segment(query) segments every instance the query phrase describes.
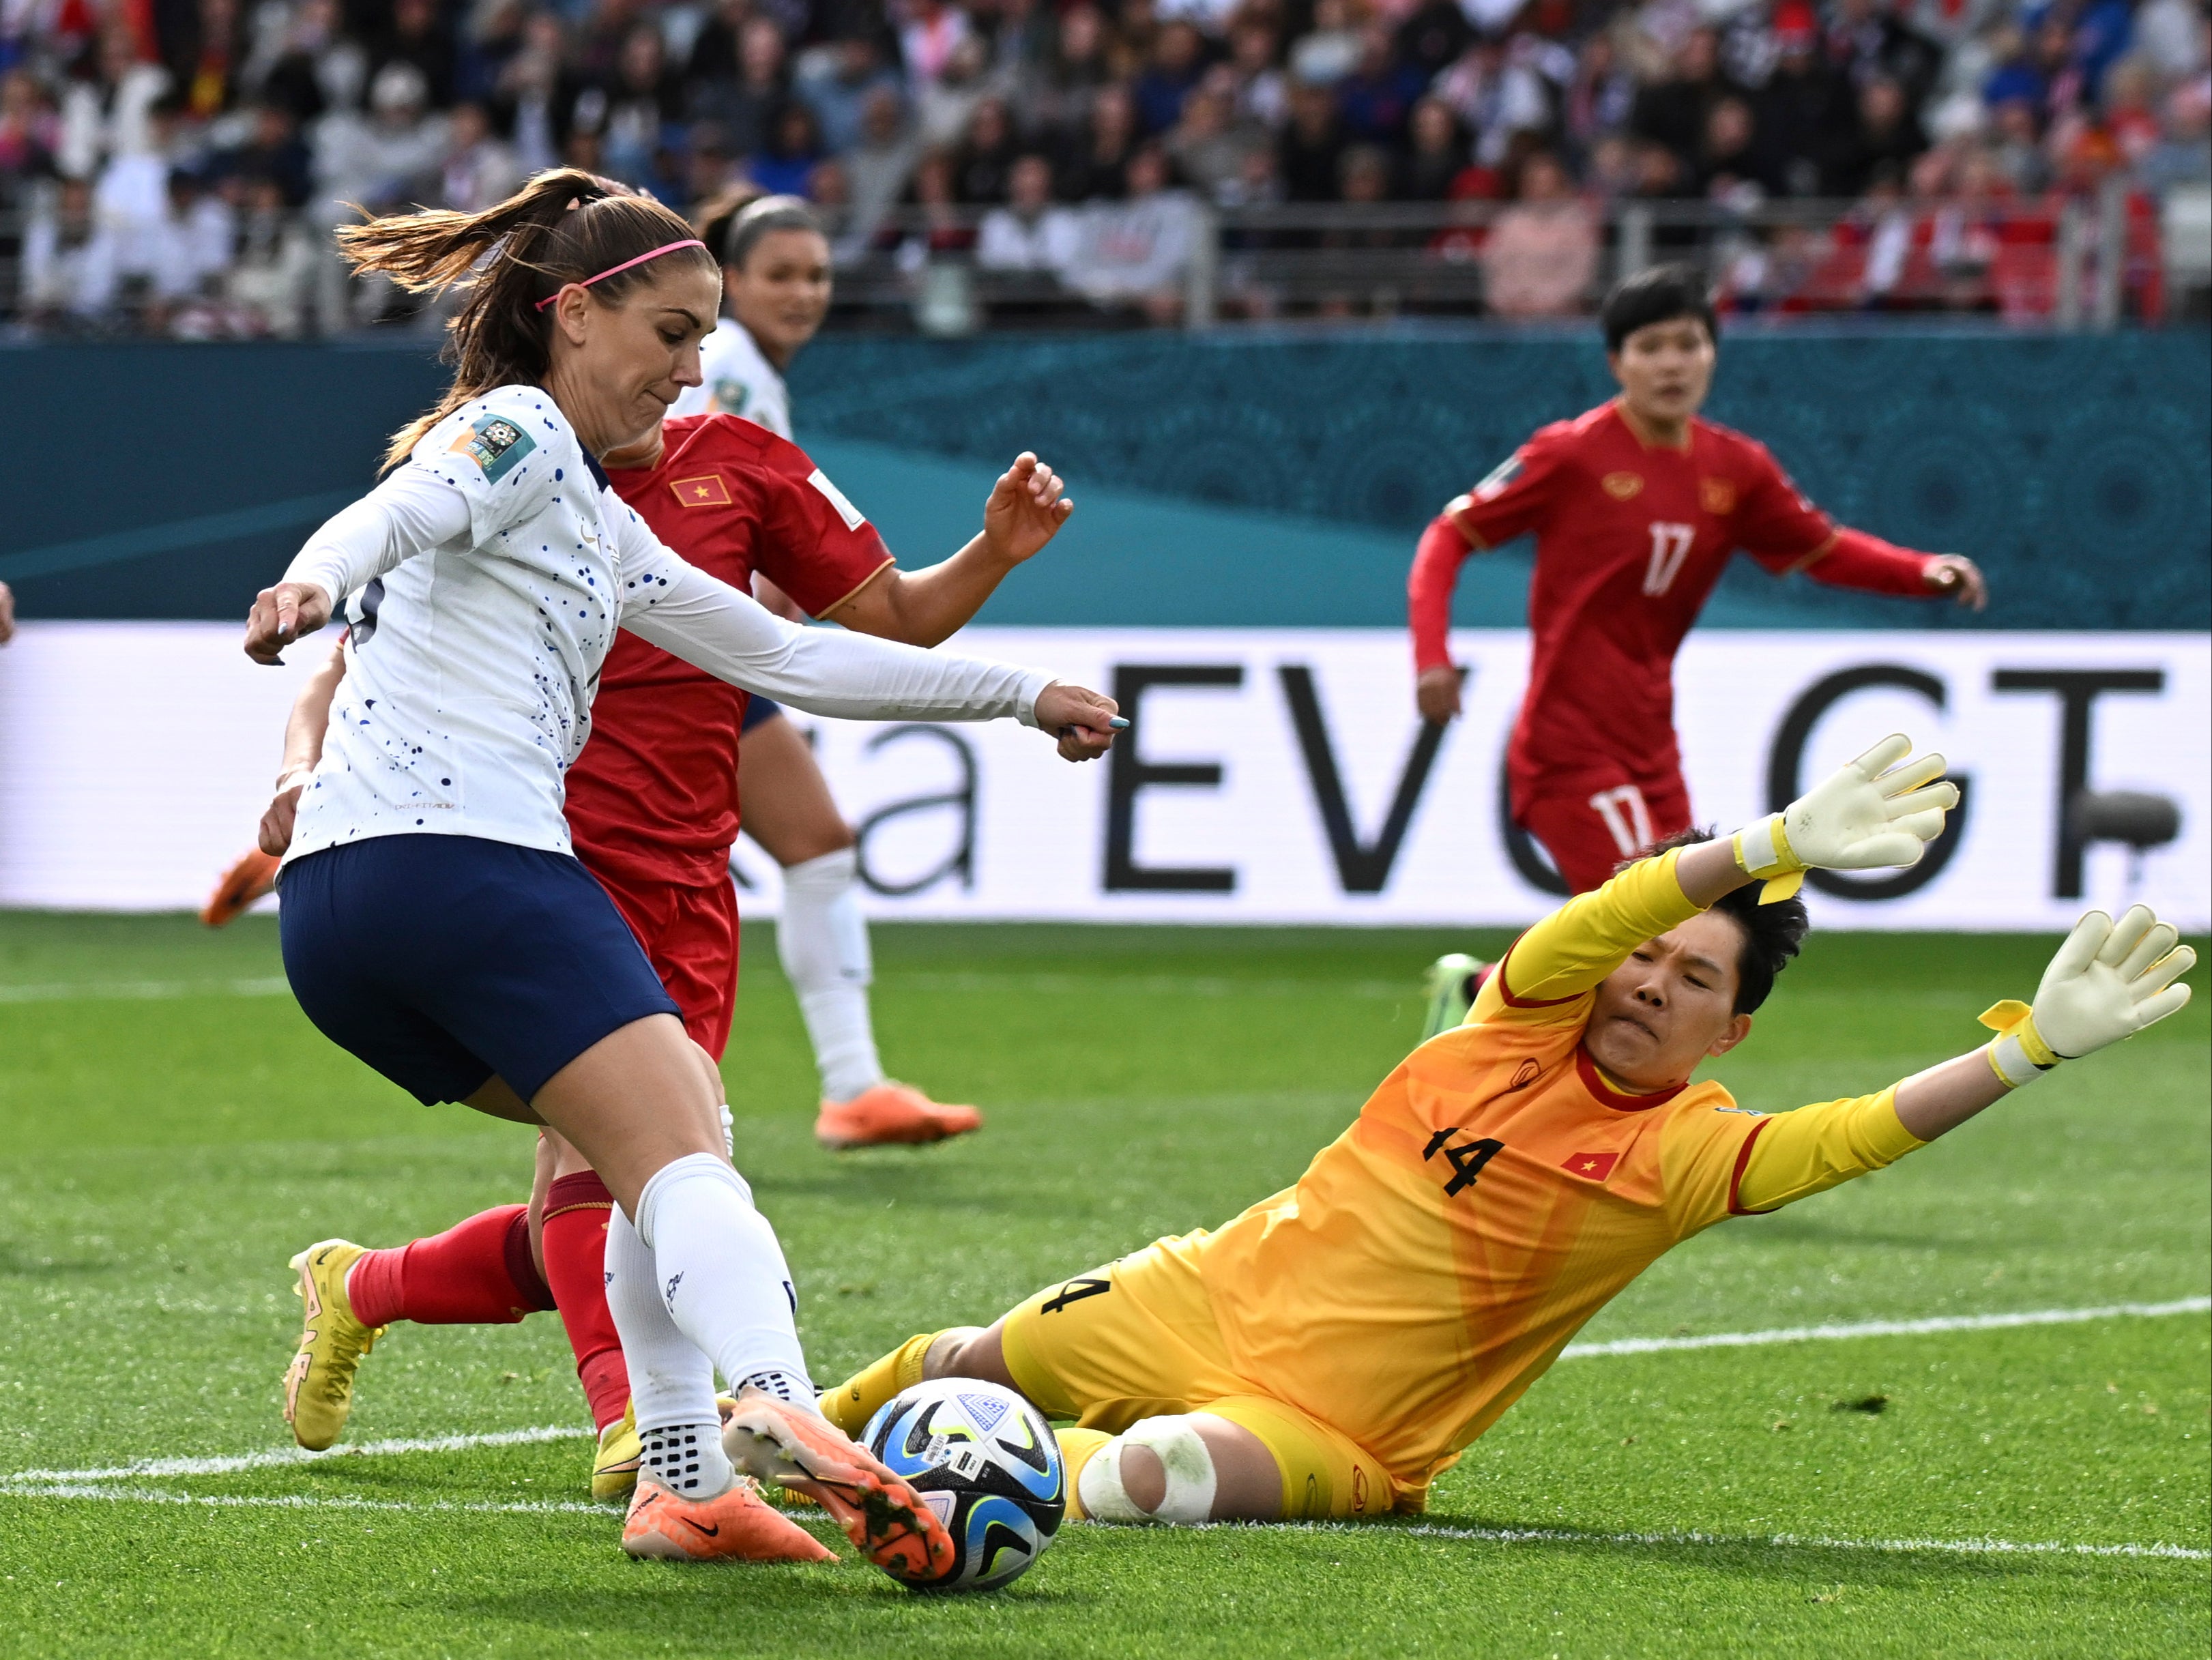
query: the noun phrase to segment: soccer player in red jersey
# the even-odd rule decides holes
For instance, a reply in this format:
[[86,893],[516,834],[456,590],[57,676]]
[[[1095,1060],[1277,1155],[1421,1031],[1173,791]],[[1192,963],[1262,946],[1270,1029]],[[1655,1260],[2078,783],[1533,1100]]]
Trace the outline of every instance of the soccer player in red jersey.
[[1674,656],[1735,551],[1741,549],[1777,575],[1802,569],[1816,582],[1884,593],[1953,599],[1979,610],[1987,601],[1983,575],[1970,558],[1908,550],[1832,522],[1800,494],[1763,444],[1698,416],[1716,368],[1717,318],[1704,281],[1686,266],[1658,266],[1621,282],[1602,308],[1608,362],[1621,394],[1578,417],[1542,428],[1473,490],[1450,502],[1422,536],[1407,585],[1420,714],[1442,723],[1460,714],[1460,672],[1449,656],[1449,611],[1463,561],[1533,530],[1537,549],[1528,606],[1534,648],[1526,695],[1509,745],[1508,770],[1512,819],[1541,842],[1572,892],[1593,891],[1625,860],[1689,825],[1692,815],[1672,720]]
[[[656,533],[693,563],[744,592],[760,571],[812,615],[909,644],[936,646],[969,619],[1012,569],[1042,548],[1073,511],[1053,471],[1026,453],[1000,478],[986,506],[984,530],[949,560],[921,572],[901,572],[874,528],[799,447],[751,423],[718,412],[668,420],[647,441],[604,458],[613,487]],[[566,776],[566,813],[577,856],[606,889],[637,937],[704,1055],[719,1061],[729,1035],[738,967],[738,917],[727,859],[739,825],[738,757],[748,695],[625,633],[607,656],[592,713],[592,734]],[[600,1438],[592,1481],[595,1498],[622,1498],[635,1481],[637,1457],[627,1370],[605,1292],[603,1259],[611,1195],[571,1146],[543,1132],[531,1204],[501,1206],[403,1247],[370,1251],[344,1240],[323,1240],[294,1260],[323,1317],[310,1321],[294,1364],[303,1374],[287,1414],[302,1445],[329,1446],[343,1430],[359,1364],[388,1323],[513,1323],[535,1310],[559,1310]],[[279,854],[288,842],[301,782],[318,760],[338,670],[335,663],[303,690],[293,713],[276,796],[261,825],[262,851]]]

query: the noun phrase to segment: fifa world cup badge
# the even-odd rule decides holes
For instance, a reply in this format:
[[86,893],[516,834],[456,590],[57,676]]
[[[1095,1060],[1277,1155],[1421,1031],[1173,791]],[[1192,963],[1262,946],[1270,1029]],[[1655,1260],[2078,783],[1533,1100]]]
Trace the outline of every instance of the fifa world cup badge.
[[534,441],[510,419],[489,416],[479,418],[459,435],[449,447],[452,453],[466,454],[477,463],[489,482],[496,483],[513,465],[536,447]]

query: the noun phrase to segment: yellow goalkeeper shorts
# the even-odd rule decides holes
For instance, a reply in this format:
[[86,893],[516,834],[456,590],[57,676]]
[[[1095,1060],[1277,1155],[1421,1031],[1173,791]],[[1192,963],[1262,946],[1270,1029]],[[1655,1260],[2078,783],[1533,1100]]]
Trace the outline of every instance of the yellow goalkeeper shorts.
[[1283,1477],[1282,1520],[1346,1519],[1386,1513],[1394,1508],[1394,1484],[1382,1464],[1344,1432],[1276,1398],[1231,1367],[1203,1286],[1188,1263],[1156,1245],[1039,1292],[1007,1316],[1001,1333],[1006,1365],[1023,1392],[1048,1415],[1115,1435],[1144,1418],[1205,1412],[1237,1424],[1258,1438],[1274,1457]]

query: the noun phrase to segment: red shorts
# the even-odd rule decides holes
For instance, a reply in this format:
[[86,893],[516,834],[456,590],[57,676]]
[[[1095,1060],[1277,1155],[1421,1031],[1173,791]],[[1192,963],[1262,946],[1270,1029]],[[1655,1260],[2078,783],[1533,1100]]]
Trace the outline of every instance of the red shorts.
[[732,1018],[739,952],[738,915],[734,885],[728,880],[702,884],[652,881],[594,872],[639,941],[668,994],[680,1008],[688,1035],[719,1061],[726,1047]]
[[1516,807],[1516,820],[1544,847],[1572,892],[1593,891],[1611,877],[1616,866],[1690,824],[1691,809],[1687,791],[1678,772],[1632,777],[1624,770],[1607,770],[1544,777]]

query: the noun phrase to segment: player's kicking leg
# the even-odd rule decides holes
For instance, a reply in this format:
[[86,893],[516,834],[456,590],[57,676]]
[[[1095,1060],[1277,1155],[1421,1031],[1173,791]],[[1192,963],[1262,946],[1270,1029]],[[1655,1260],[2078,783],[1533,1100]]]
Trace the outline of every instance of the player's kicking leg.
[[739,786],[746,830],[783,867],[784,900],[777,932],[779,955],[805,1021],[821,1076],[822,1098],[815,1134],[823,1145],[836,1149],[884,1144],[931,1142],[975,1130],[983,1122],[975,1107],[936,1103],[920,1090],[884,1076],[873,1036],[869,997],[872,970],[866,925],[859,907],[857,855],[852,831],[838,812],[811,748],[775,705],[757,696],[750,702],[740,745]]

